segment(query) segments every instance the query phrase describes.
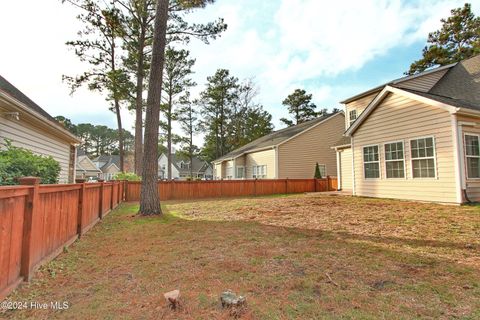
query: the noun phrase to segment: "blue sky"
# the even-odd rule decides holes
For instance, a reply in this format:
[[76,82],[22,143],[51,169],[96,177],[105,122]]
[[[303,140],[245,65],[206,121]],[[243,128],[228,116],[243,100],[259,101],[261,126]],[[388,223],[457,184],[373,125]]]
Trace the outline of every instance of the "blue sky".
[[[196,22],[209,21],[222,16],[230,27],[223,36],[208,45],[193,40],[188,46],[196,60],[194,80],[200,85],[192,93],[197,93],[203,89],[206,78],[220,68],[230,69],[232,74],[242,79],[253,77],[260,89],[258,99],[273,116],[275,127],[280,128],[279,119],[288,115],[280,102],[296,88],[303,88],[313,94],[314,102],[320,107],[339,107],[339,101],[402,75],[407,70],[410,63],[421,56],[421,50],[425,44],[428,32],[440,28],[440,18],[449,16],[450,9],[462,6],[465,1],[447,0],[404,1],[400,0],[325,1],[315,0],[217,0],[216,4],[192,13],[189,19]],[[115,119],[102,95],[82,89],[70,97],[68,87],[61,81],[62,74],[74,75],[82,72],[85,67],[63,43],[76,38],[76,33],[81,27],[75,19],[76,10],[58,0],[3,1],[0,7],[0,30],[10,30],[2,33],[2,42],[12,49],[0,51],[0,73],[50,113],[55,116],[61,114],[72,119],[75,123],[86,122],[116,126]],[[124,110],[122,116],[126,129],[132,129],[133,115]],[[475,14],[480,15],[480,2],[476,0],[472,3]],[[23,12],[19,16],[10,12]]]

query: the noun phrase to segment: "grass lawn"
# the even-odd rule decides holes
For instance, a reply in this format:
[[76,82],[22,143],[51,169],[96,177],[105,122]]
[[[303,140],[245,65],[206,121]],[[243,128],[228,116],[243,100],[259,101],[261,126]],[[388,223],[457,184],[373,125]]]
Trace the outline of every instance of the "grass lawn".
[[[138,207],[134,204],[124,204],[55,260],[43,267],[32,282],[23,286],[8,298],[13,301],[68,301],[71,307],[65,311],[42,310],[0,311],[0,317],[47,319],[55,318],[82,319],[229,319],[231,315],[219,307],[220,292],[230,289],[247,297],[247,307],[241,317],[245,319],[369,319],[373,318],[396,319],[428,318],[433,319],[480,319],[480,208],[446,206],[386,200],[331,196],[294,196],[164,203],[166,214],[162,217],[146,218],[135,216]],[[169,310],[162,294],[177,288],[181,290],[182,304],[179,310]]]

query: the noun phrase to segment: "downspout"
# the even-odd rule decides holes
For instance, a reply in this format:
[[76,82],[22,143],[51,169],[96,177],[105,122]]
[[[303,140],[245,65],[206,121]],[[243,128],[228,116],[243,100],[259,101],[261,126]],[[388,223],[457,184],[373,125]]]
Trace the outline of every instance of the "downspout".
[[275,179],[279,179],[279,151],[278,146],[274,146],[275,158]]
[[337,170],[337,191],[341,191],[342,189],[342,185],[341,168],[341,152],[336,149]]
[[356,186],[355,169],[355,155],[354,140],[353,136],[351,136],[351,140],[352,156],[352,187],[353,191],[352,193],[355,197],[356,193]]
[[455,154],[454,153],[456,163],[455,170],[456,177],[457,197],[457,202],[461,204],[465,202],[471,203],[471,200],[468,198],[465,171],[464,155],[463,134],[463,123],[459,122],[456,114],[452,114],[453,138],[454,138]]
[[463,142],[463,122],[459,121],[456,115],[455,116],[456,124],[455,129],[457,138],[458,154],[458,167],[460,171],[460,187],[462,191],[463,199],[461,200],[465,200],[469,203],[473,202],[468,198],[467,191],[467,179],[465,175],[466,170],[465,169],[465,158],[464,156],[465,152]]

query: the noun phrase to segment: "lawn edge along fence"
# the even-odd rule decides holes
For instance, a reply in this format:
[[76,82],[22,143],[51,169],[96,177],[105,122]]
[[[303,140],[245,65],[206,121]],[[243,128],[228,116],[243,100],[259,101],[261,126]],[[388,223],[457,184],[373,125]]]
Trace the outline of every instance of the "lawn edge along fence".
[[27,177],[19,179],[20,185],[0,187],[0,302],[23,281],[30,280],[34,272],[42,265],[53,259],[61,253],[64,247],[68,246],[89,230],[106,215],[124,201],[124,195],[126,183],[122,181],[91,183],[86,183],[46,185],[39,185],[40,179],[35,177]]
[[[236,180],[189,181],[160,181],[158,184],[158,191],[161,200],[189,200],[196,199],[237,197],[248,196],[258,196],[280,194],[289,194],[311,192],[316,192],[337,191],[337,177],[328,177],[323,179],[270,179]],[[135,181],[128,181],[126,189],[126,201],[139,201],[140,197],[141,182]]]

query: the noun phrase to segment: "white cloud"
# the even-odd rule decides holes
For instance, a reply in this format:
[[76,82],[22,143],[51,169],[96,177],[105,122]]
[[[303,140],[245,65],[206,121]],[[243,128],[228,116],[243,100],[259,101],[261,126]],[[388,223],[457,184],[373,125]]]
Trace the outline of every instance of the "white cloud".
[[[395,53],[395,49],[419,41],[425,41],[428,32],[440,27],[440,18],[448,16],[450,9],[463,5],[464,0],[415,1],[381,0],[348,1],[290,0],[267,1],[249,0],[220,0],[204,9],[196,11],[190,19],[197,22],[211,21],[222,16],[229,25],[227,32],[208,46],[195,40],[189,46],[193,57],[197,58],[195,79],[200,86],[193,91],[197,92],[202,89],[207,76],[211,75],[219,68],[226,68],[239,78],[255,77],[261,89],[260,100],[273,115],[276,121],[286,114],[281,102],[295,87],[303,87],[314,95],[315,103],[320,106],[331,105],[357,89],[333,82],[336,76],[346,75],[381,56]],[[5,1],[1,4],[0,17],[0,28],[4,45],[0,51],[0,73],[53,115],[63,114],[76,122],[85,121],[115,126],[115,116],[108,109],[108,104],[101,95],[82,89],[71,98],[68,87],[60,81],[62,74],[76,75],[86,68],[63,43],[76,38],[76,33],[81,27],[75,18],[76,10],[55,0],[49,1],[26,0],[22,1]],[[122,115],[127,129],[133,126],[133,116],[125,110]],[[480,14],[480,5],[477,1],[473,5],[475,13]]]

